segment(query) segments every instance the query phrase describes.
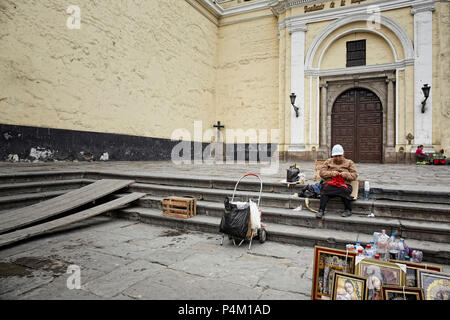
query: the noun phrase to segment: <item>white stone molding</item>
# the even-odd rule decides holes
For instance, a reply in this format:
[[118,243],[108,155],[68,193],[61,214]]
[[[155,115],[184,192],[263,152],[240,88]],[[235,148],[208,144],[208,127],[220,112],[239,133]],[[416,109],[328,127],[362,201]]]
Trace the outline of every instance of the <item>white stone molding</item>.
[[286,23],[285,27],[287,27],[290,34],[291,34],[298,31],[306,32],[307,30],[307,25],[301,22],[291,22],[291,21]]
[[[275,16],[278,16],[287,10],[295,7],[324,2],[326,0],[256,0],[242,3],[225,9],[221,4],[228,1],[212,0],[195,0],[212,14],[217,18],[221,18],[266,9],[270,9]],[[300,17],[307,23],[335,19],[348,14],[354,14],[365,10],[369,7],[374,5],[382,11],[392,10],[412,6],[418,6],[430,2],[449,2],[450,0],[380,0],[374,2],[362,3],[342,7],[338,6],[334,9],[331,9],[324,12],[315,12],[303,14]],[[194,0],[184,0],[192,4]],[[298,17],[290,17],[286,19],[294,18]],[[337,2],[340,0],[334,0]]]
[[[433,124],[432,120],[433,106],[432,101],[433,89],[432,78],[433,80],[432,69],[433,64],[432,43],[433,38],[432,17],[434,6],[432,0],[413,7],[411,11],[414,16],[414,41],[415,45],[414,86],[414,142],[419,145],[422,144],[426,147],[432,146],[432,130]],[[425,83],[431,86],[430,95],[426,102],[425,113],[421,112],[422,107],[421,103],[424,99],[422,87]]]
[[405,68],[405,66],[414,65],[414,61],[402,61],[400,62],[383,64],[364,66],[342,68],[323,70],[313,69],[305,70],[305,75],[308,76],[321,76],[319,77],[328,76],[346,75],[357,74],[362,74],[369,73],[390,71]]
[[[371,6],[377,6],[381,11],[385,11],[408,7],[415,5],[419,5],[426,2],[449,2],[450,0],[382,0],[365,3],[361,3],[353,5],[339,6],[340,0],[335,0],[336,4],[337,4],[335,8],[324,11],[320,11],[302,14],[302,19],[306,19],[311,20],[308,22],[317,21],[323,21],[338,18],[349,13],[353,14],[366,9]],[[326,0],[272,0],[268,4],[274,14],[278,16],[287,10],[299,6],[312,5],[316,3],[322,3]]]
[[[370,21],[371,14],[361,13],[360,14],[348,16],[340,18],[326,26],[315,38],[307,52],[305,64],[306,70],[313,70],[313,61],[319,47],[328,37],[332,32],[341,27],[354,22],[361,21]],[[414,51],[412,42],[405,30],[401,26],[391,19],[385,16],[380,15],[379,23],[393,32],[397,36],[401,43],[404,51],[405,63],[410,62],[414,60]],[[368,27],[366,31],[370,31]]]
[[232,16],[240,14],[252,12],[262,10],[269,9],[269,4],[272,0],[258,0],[260,1],[253,0],[255,1],[245,2],[237,6],[224,9],[221,10],[221,18],[229,17]]
[[402,68],[398,68],[396,71],[396,84],[395,91],[396,89],[395,96],[395,141],[395,145],[398,145],[399,143],[399,79],[399,71],[403,71],[406,69]]
[[429,11],[434,12],[435,10],[434,1],[430,0],[430,1],[413,5],[412,10],[411,8],[411,12],[414,16],[416,13],[427,12]]
[[291,38],[291,93],[295,93],[297,97],[295,103],[299,108],[299,116],[297,117],[292,106],[290,105],[291,115],[290,145],[288,151],[305,151],[304,118],[304,81],[305,77],[304,72],[304,64],[305,38],[306,28],[297,28],[292,29]]
[[320,148],[320,139],[319,141],[320,135],[320,78],[318,77],[316,77],[316,122],[316,135],[315,144],[319,145]]
[[328,49],[334,42],[348,34],[359,32],[366,32],[373,33],[383,38],[389,45],[393,53],[395,62],[399,62],[398,55],[392,42],[382,33],[378,31],[372,29],[364,28],[354,28],[345,31],[341,33],[329,41],[319,57],[318,68],[316,68],[320,70],[321,63],[324,56]]

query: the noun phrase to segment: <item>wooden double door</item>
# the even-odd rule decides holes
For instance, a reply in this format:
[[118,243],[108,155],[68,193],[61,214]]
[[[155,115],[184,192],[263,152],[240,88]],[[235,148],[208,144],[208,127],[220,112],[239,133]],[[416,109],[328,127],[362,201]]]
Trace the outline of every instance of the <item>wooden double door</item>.
[[374,93],[366,89],[360,88],[353,88],[342,93],[336,100],[333,106],[331,118],[332,120],[332,146],[339,144],[343,145],[345,157],[351,159],[355,162],[368,163],[382,163],[383,138],[383,113],[381,101]]

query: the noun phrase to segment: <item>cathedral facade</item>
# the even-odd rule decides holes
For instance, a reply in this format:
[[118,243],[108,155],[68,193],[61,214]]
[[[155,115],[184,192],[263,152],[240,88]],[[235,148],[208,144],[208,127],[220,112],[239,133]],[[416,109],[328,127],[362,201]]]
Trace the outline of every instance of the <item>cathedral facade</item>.
[[32,4],[27,1],[8,1],[0,3],[0,124],[2,144],[0,154],[4,158],[11,154],[27,157],[31,149],[47,150],[62,159],[88,153],[98,156],[107,152],[112,160],[169,160],[178,141],[191,142],[194,155],[197,144],[202,151],[211,142],[224,142],[227,152],[236,153],[241,146],[248,156],[254,146],[277,153],[282,160],[310,160],[329,157],[333,144],[342,144],[347,157],[362,163],[401,163],[413,161],[417,145],[424,145],[426,153],[450,148],[450,2],[445,0],[175,0],[160,1],[126,0],[96,2],[81,0],[76,4],[64,1],[46,0]]

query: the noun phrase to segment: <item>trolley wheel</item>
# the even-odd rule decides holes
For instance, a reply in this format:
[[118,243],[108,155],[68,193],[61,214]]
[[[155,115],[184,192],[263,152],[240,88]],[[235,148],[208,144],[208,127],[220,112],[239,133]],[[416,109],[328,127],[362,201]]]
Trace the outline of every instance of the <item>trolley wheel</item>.
[[267,234],[265,229],[263,228],[262,227],[259,231],[259,241],[260,243],[264,243],[265,242],[267,238]]

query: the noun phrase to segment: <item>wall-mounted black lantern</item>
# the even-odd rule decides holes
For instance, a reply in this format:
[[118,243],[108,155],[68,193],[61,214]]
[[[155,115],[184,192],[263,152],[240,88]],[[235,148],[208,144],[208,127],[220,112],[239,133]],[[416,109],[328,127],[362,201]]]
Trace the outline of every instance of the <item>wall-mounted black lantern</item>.
[[409,146],[410,145],[412,140],[414,140],[414,136],[410,133],[408,133],[408,136],[407,134],[406,138],[408,141]]
[[423,85],[422,89],[425,99],[426,100],[422,101],[422,108],[421,112],[424,113],[425,113],[425,107],[427,99],[428,99],[431,87],[429,86],[427,85],[429,84],[424,84],[424,87]]
[[299,115],[299,109],[296,105],[295,107],[295,101],[296,97],[295,93],[291,93],[290,98],[290,100],[296,114],[296,117],[300,116]]

